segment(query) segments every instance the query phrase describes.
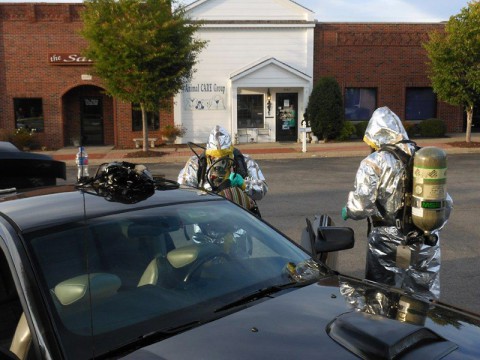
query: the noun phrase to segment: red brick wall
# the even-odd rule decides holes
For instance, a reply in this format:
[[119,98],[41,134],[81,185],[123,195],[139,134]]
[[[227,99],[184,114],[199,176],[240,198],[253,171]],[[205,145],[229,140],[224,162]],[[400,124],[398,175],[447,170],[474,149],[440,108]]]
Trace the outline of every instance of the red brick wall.
[[[428,69],[426,52],[422,46],[422,42],[428,41],[428,33],[435,30],[440,31],[444,28],[444,24],[414,24],[358,23],[318,23],[315,28],[314,59],[314,82],[324,76],[330,76],[336,78],[341,88],[350,87],[377,87],[377,105],[390,107],[402,120],[405,114],[405,87],[430,87],[431,83],[427,75]],[[443,119],[447,123],[448,132],[461,132],[463,125],[463,115],[461,107],[454,107],[438,100],[437,111],[437,118]]]
[[[119,148],[134,148],[132,138],[141,136],[141,132],[132,132],[131,106],[115,99],[110,98],[102,93],[102,81],[92,73],[91,65],[73,66],[52,65],[49,61],[48,53],[80,53],[87,43],[79,33],[82,27],[80,13],[83,8],[82,4],[14,3],[9,4],[0,4],[0,128],[13,132],[15,125],[13,98],[42,97],[45,131],[39,134],[41,144],[53,149],[71,145],[71,137],[80,131],[78,96],[89,95],[103,96],[104,124],[104,145],[114,145]],[[161,126],[167,123],[173,123],[173,113],[161,112]],[[81,80],[84,74],[93,75],[91,80]],[[159,131],[148,134],[152,137],[160,138]]]
[[78,52],[85,43],[77,34],[81,26],[78,14],[81,6],[77,5],[57,4],[9,4],[0,6],[1,26],[1,37],[0,50],[3,61],[0,68],[2,72],[1,103],[2,115],[0,119],[0,126],[5,129],[13,130],[15,125],[13,103],[13,98],[32,97],[41,97],[43,102],[43,108],[45,131],[39,134],[43,144],[51,148],[62,147],[64,137],[61,106],[61,98],[64,92],[73,86],[81,82],[80,77],[82,73],[89,72],[89,66],[53,66],[48,63],[48,52]]
[[[114,142],[117,148],[124,149],[134,148],[133,138],[140,138],[144,135],[142,131],[132,131],[132,109],[131,104],[123,102],[117,99],[114,99],[113,104],[113,116],[116,120],[117,126],[112,129]],[[160,120],[160,128],[167,124],[174,124],[174,119],[173,112],[162,110],[159,112]],[[158,138],[156,145],[162,143],[160,132],[160,130],[154,130],[156,131],[149,130],[148,134],[149,138]]]
[[[94,74],[91,80],[83,80],[81,75],[92,74],[91,65],[73,66],[51,65],[48,53],[79,53],[87,44],[79,32],[82,27],[80,15],[83,4],[20,3],[0,4],[0,129],[13,131],[15,126],[13,98],[40,97],[43,102],[45,131],[39,134],[42,145],[52,149],[70,145],[70,139],[79,128],[79,118],[77,97],[85,91],[84,86],[89,86],[90,91],[95,88],[98,96],[104,96],[104,143],[119,148],[133,148],[133,138],[142,136],[141,132],[132,132],[131,105],[116,99],[112,99],[101,93],[103,83]],[[404,115],[406,86],[431,86],[427,77],[426,54],[421,45],[430,30],[443,28],[443,24],[377,24],[317,23],[315,34],[314,79],[324,76],[334,76],[342,87],[377,87],[378,106],[387,105],[402,118]],[[462,109],[438,102],[437,116],[447,122],[449,132],[463,132]],[[160,126],[173,122],[173,111],[160,111]],[[160,137],[159,131],[149,133],[150,137]]]

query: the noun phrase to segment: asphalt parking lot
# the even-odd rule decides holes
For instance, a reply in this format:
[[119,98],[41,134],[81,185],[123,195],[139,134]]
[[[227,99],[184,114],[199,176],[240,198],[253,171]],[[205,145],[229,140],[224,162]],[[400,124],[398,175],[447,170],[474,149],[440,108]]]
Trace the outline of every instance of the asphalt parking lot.
[[[355,156],[342,158],[324,158],[265,160],[258,160],[269,185],[269,193],[259,204],[263,218],[293,239],[298,240],[305,223],[305,218],[318,214],[325,213],[331,216],[337,224],[352,227],[356,235],[356,244],[354,249],[343,251],[338,258],[338,270],[347,274],[363,277],[365,264],[366,234],[366,221],[341,220],[340,211],[346,200],[347,193],[352,189],[355,172],[362,157]],[[480,278],[480,250],[478,243],[480,236],[480,223],[477,219],[480,212],[480,170],[478,154],[449,155],[448,168],[449,173],[447,181],[448,191],[454,200],[454,209],[448,222],[441,234],[442,254],[441,283],[442,291],[441,300],[451,304],[457,304],[466,309],[477,312],[480,305],[480,290],[477,285]],[[175,179],[184,163],[159,163],[146,165],[151,171]],[[68,182],[73,182],[76,175],[76,167],[68,166]],[[90,175],[94,174],[96,166],[90,166]]]

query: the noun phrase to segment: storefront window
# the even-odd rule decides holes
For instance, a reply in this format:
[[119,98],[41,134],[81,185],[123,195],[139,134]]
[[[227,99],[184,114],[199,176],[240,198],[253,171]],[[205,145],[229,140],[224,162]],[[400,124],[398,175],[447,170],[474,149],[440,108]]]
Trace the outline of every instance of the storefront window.
[[369,120],[373,112],[376,108],[376,102],[377,88],[345,88],[345,119],[357,121],[362,120]]
[[[132,104],[132,130],[135,131],[142,131],[142,113],[138,105],[139,104]],[[148,129],[151,130],[158,130],[159,128],[159,116],[158,112],[147,112],[147,119]]]
[[260,94],[261,95],[237,95],[237,128],[264,128],[264,95]]
[[436,110],[437,100],[432,88],[428,87],[416,88],[410,87],[412,88],[406,88],[406,120],[422,120],[436,117]]
[[44,122],[43,115],[42,98],[14,98],[15,122],[16,129],[23,128],[30,130],[33,130],[37,132],[44,132]]

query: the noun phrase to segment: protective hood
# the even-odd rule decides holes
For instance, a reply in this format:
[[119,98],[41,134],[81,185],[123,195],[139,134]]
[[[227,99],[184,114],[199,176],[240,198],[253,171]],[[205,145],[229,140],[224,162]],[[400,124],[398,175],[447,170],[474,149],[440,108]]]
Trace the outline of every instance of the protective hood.
[[[371,147],[377,150],[384,144],[395,144],[403,140],[409,140],[407,133],[399,117],[387,107],[380,107],[374,111],[366,129],[363,140]],[[399,145],[399,147],[407,153],[411,154],[410,147],[404,144]]]
[[228,156],[233,156],[233,150],[234,150],[230,134],[221,126],[217,125],[211,132],[209,135],[208,141],[206,145],[206,155],[211,156],[217,158]]

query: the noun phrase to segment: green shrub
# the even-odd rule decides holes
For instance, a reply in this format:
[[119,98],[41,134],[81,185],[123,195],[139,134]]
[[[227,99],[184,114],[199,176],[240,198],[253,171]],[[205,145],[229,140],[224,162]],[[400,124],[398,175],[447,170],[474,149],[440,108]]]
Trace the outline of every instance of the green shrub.
[[412,122],[404,121],[402,123],[410,139],[418,135],[419,131],[418,125]]
[[38,139],[37,134],[34,129],[30,130],[24,128],[19,128],[12,133],[8,136],[8,140],[21,150],[28,149],[38,149],[40,145]]
[[367,121],[362,121],[355,124],[356,131],[356,135],[359,139],[363,139],[367,127],[369,122]]
[[340,132],[339,137],[338,135],[337,140],[341,141],[350,140],[352,136],[356,134],[356,128],[354,124],[350,121],[345,121],[343,127]]
[[444,121],[440,119],[432,118],[424,120],[418,125],[420,136],[425,137],[441,137],[445,136],[446,130],[446,125]]
[[312,128],[312,132],[320,139],[327,140],[337,138],[340,134],[343,127],[344,119],[343,99],[341,91],[337,81],[331,77],[322,77],[313,88],[306,111],[306,117],[310,122]]

